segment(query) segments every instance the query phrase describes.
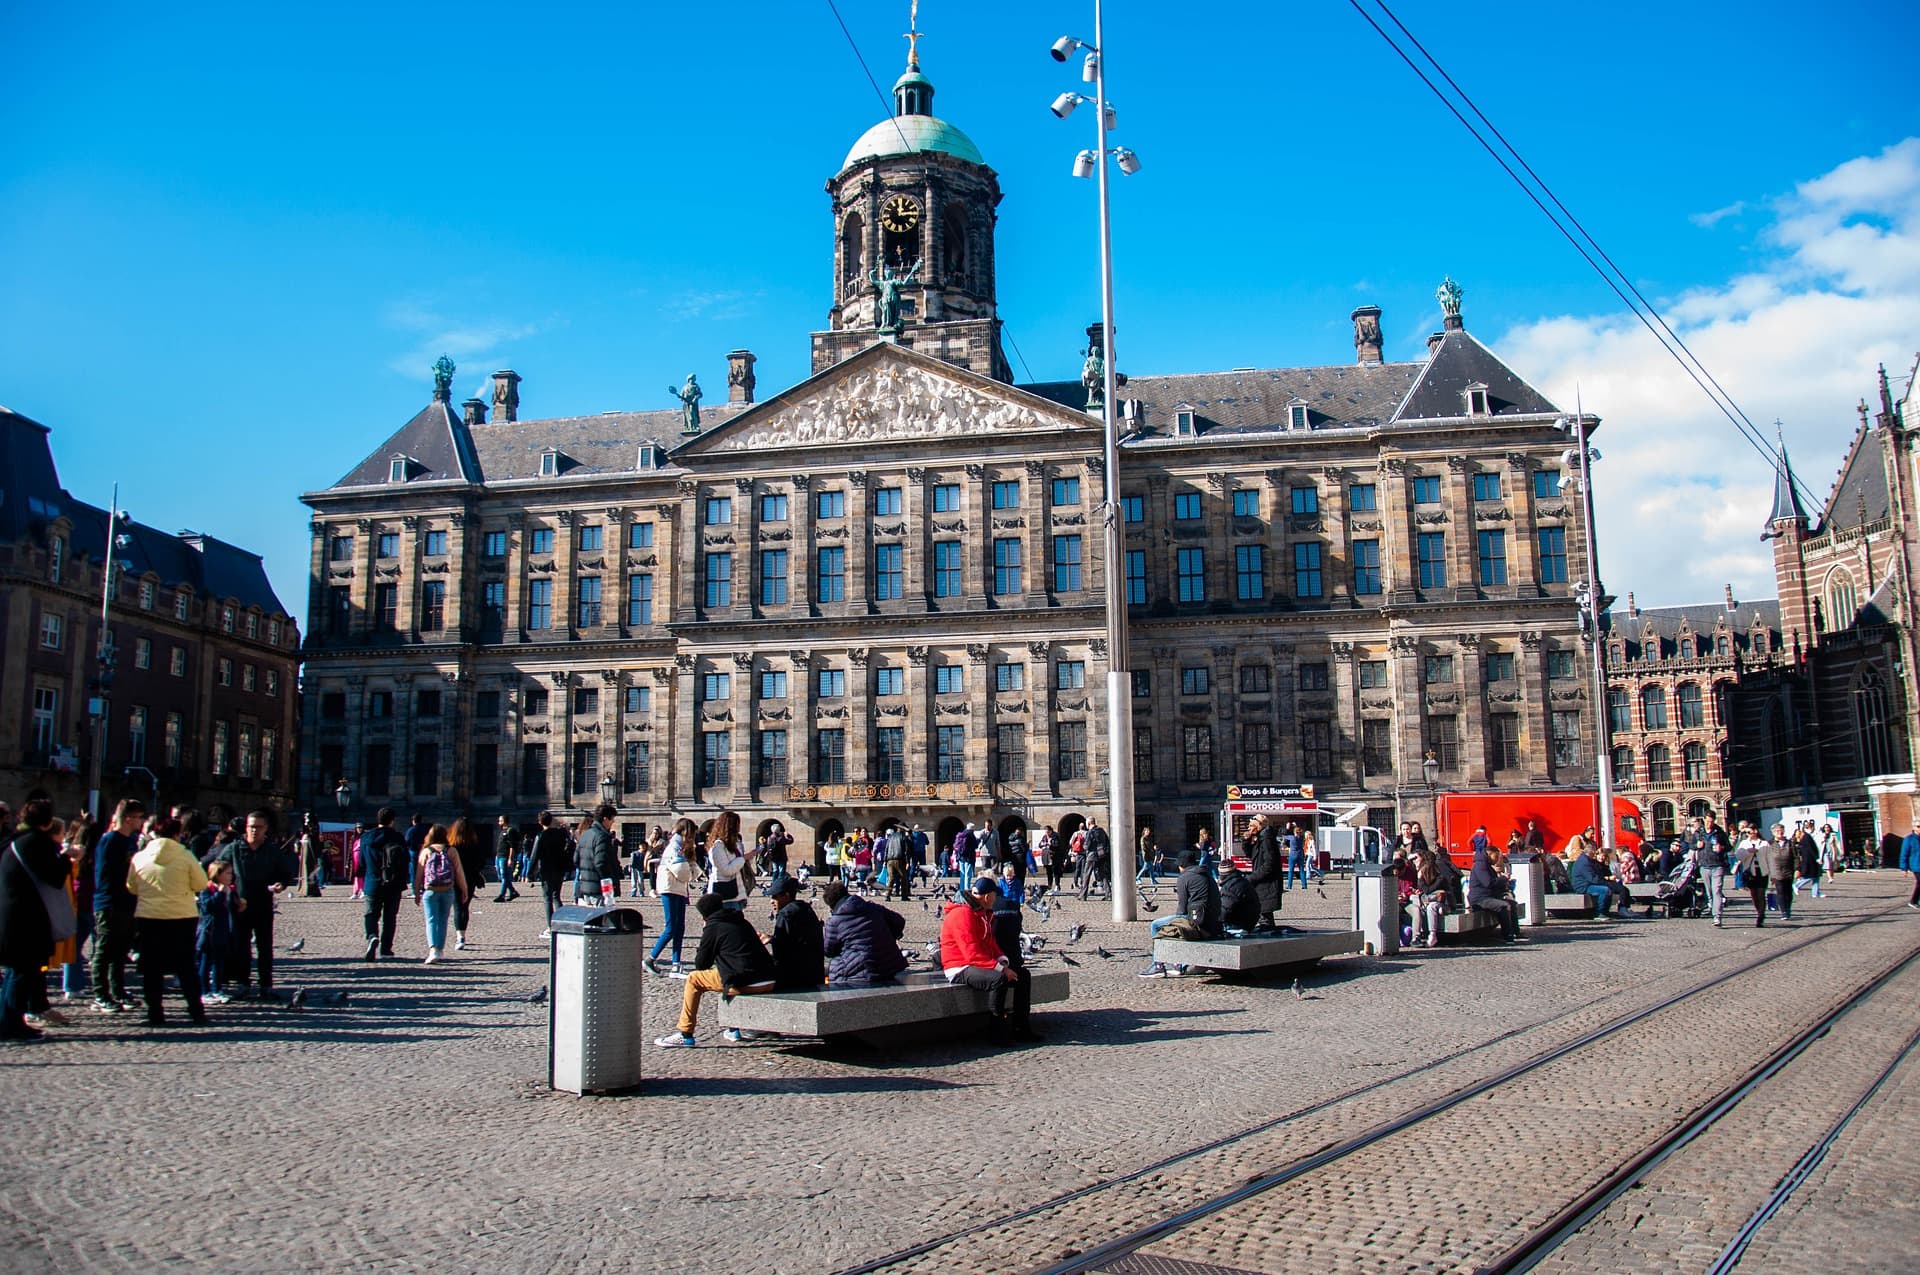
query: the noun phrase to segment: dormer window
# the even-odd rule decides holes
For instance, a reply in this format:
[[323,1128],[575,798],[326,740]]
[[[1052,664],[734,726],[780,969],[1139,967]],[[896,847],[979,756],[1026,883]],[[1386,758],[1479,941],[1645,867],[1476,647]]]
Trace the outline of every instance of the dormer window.
[[1308,405],[1303,399],[1295,398],[1287,404],[1287,427],[1291,430],[1305,430],[1309,428]]
[[661,464],[661,450],[656,444],[640,444],[637,450],[636,469],[645,470],[658,468]]
[[1491,414],[1488,387],[1482,383],[1475,382],[1467,386],[1465,391],[1467,410],[1468,414],[1478,416]]
[[49,547],[49,578],[51,583],[61,584],[64,559],[65,541],[63,537],[56,535],[50,538]]
[[1196,432],[1196,415],[1193,408],[1183,406],[1175,408],[1174,417],[1174,432],[1177,437],[1193,437]]
[[416,471],[417,463],[404,454],[396,454],[390,459],[389,470],[389,482],[402,483],[409,481]]
[[539,469],[539,475],[543,477],[553,477],[558,475],[560,455],[557,450],[549,448],[541,453]]

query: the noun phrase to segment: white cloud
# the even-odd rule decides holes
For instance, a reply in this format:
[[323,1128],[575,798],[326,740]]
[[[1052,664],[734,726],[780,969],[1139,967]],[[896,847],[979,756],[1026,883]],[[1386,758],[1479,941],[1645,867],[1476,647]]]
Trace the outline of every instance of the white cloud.
[[538,322],[518,323],[499,321],[463,322],[447,318],[428,307],[411,301],[391,304],[384,315],[387,326],[409,334],[410,349],[388,360],[388,368],[400,375],[429,383],[432,364],[444,353],[458,363],[474,360],[493,366],[501,365],[499,357],[509,343],[530,337],[547,325]]
[[1703,228],[1710,228],[1725,218],[1737,215],[1745,210],[1745,201],[1736,201],[1732,204],[1708,212],[1689,215],[1689,221]]
[[[1674,328],[1770,441],[1778,418],[1797,474],[1816,505],[1825,500],[1858,420],[1856,402],[1875,393],[1877,364],[1902,375],[1920,344],[1920,137],[1851,160],[1772,202],[1761,244],[1768,255],[1758,269],[1675,298],[1653,298]],[[1594,442],[1605,458],[1595,472],[1602,580],[1619,597],[1632,589],[1642,606],[1713,601],[1729,581],[1741,599],[1775,596],[1770,547],[1758,539],[1771,505],[1773,479],[1768,459],[1756,452],[1631,314],[1548,317],[1519,327],[1495,343],[1501,355],[1565,409],[1581,403],[1604,420]],[[1740,209],[1733,205],[1693,219],[1706,225]]]
[[686,290],[661,302],[661,312],[668,318],[675,321],[703,320],[710,321],[730,321],[745,318],[751,315],[765,292],[731,289],[708,291]]

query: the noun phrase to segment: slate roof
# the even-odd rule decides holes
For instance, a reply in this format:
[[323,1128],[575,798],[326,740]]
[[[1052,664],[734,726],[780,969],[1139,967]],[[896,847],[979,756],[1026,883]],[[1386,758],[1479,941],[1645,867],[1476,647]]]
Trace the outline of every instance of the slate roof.
[[1735,640],[1736,647],[1743,649],[1756,619],[1774,635],[1776,646],[1780,625],[1780,607],[1776,599],[1740,603],[1731,611],[1722,603],[1695,604],[1642,609],[1635,615],[1610,609],[1601,616],[1602,631],[1612,637],[1616,632],[1630,642],[1642,642],[1649,630],[1666,645],[1677,641],[1683,625],[1694,635],[1714,633],[1724,619]]
[[[651,443],[667,450],[684,442],[681,410],[671,409],[637,412],[609,412],[590,416],[559,418],[480,426],[472,432],[483,473],[489,482],[538,477],[541,454],[551,448],[561,453],[561,474],[572,475],[631,472],[635,469],[639,445]],[[721,404],[701,409],[702,434],[743,413],[751,404]]]
[[1423,372],[1396,416],[1403,420],[1459,417],[1466,414],[1466,389],[1471,384],[1486,386],[1491,414],[1497,417],[1531,414],[1556,414],[1558,409],[1519,377],[1466,330],[1449,330],[1423,367]]
[[410,459],[410,480],[448,480],[480,482],[481,474],[466,425],[447,400],[434,399],[334,486],[343,487],[385,484],[390,480],[390,462],[397,453]]
[[1848,454],[1822,512],[1820,531],[1858,526],[1861,522],[1861,507],[1864,500],[1866,522],[1889,517],[1891,504],[1886,478],[1885,459],[1881,432],[1877,430],[1861,430],[1856,432]]
[[[71,523],[70,550],[96,563],[105,559],[110,511],[75,498],[61,486],[50,448],[48,427],[0,406],[0,514],[0,531],[8,539],[39,538],[52,520],[63,516]],[[185,584],[201,595],[231,599],[274,616],[290,615],[274,592],[259,555],[211,536],[191,531],[172,534],[133,519],[121,524],[128,541],[115,554],[130,579],[151,574],[167,587]]]
[[1773,507],[1768,520],[1769,525],[1782,521],[1806,522],[1806,516],[1795,488],[1790,462],[1785,447],[1782,443],[1776,468]]

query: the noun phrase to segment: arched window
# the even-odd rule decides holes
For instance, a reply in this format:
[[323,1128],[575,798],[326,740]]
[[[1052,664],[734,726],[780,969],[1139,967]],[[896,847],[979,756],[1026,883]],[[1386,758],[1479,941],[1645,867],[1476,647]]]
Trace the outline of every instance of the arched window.
[[1641,692],[1642,717],[1644,729],[1652,730],[1665,729],[1668,725],[1667,701],[1664,688],[1656,685],[1644,686]]
[[1630,696],[1626,688],[1614,687],[1607,691],[1608,725],[1611,732],[1627,732],[1632,730],[1632,722]]
[[941,251],[943,276],[949,286],[969,288],[969,226],[965,207],[958,203],[948,204],[943,224]]
[[1751,653],[1757,656],[1766,654],[1769,648],[1768,636],[1766,630],[1755,630],[1750,636],[1749,644]]
[[1894,741],[1888,714],[1886,693],[1878,677],[1870,668],[1862,675],[1854,694],[1855,729],[1864,775],[1878,775],[1890,773],[1899,768],[1894,761]]
[[1709,815],[1714,813],[1710,802],[1704,799],[1696,799],[1688,803],[1687,811],[1689,819],[1698,818],[1703,819]]
[[1665,786],[1671,784],[1671,766],[1670,751],[1665,745],[1655,744],[1648,748],[1646,754],[1647,783],[1650,787]]
[[1682,748],[1684,781],[1689,784],[1702,784],[1708,782],[1707,750],[1701,742],[1688,742]]
[[1682,636],[1677,643],[1677,658],[1685,660],[1694,658],[1696,651],[1696,644],[1694,638],[1690,636]]
[[1858,609],[1853,579],[1845,568],[1837,567],[1828,575],[1825,589],[1826,629],[1831,631],[1852,627]]
[[1675,807],[1671,802],[1661,801],[1653,803],[1652,810],[1653,829],[1656,836],[1669,837],[1675,835]]
[[1714,725],[1722,730],[1728,727],[1730,719],[1732,684],[1724,681],[1715,683],[1713,694]]
[[1716,654],[1723,658],[1730,657],[1732,650],[1732,640],[1729,634],[1722,632],[1717,635],[1715,642]]
[[1696,683],[1684,683],[1677,688],[1677,697],[1681,729],[1696,729],[1704,726],[1704,710],[1701,689]]
[[1642,656],[1645,661],[1650,663],[1659,661],[1661,650],[1661,642],[1657,635],[1650,632],[1642,639]]
[[845,219],[841,238],[844,288],[845,296],[859,296],[867,288],[865,254],[864,223],[858,212],[852,212]]
[[1633,787],[1635,772],[1633,752],[1627,747],[1615,747],[1611,753],[1612,782],[1616,788],[1627,789]]

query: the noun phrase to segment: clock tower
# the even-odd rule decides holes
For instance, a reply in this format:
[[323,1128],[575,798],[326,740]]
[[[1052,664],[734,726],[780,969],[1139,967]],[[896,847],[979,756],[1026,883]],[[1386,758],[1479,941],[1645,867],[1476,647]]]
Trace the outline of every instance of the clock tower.
[[895,112],[859,138],[826,188],[831,199],[834,228],[834,298],[827,330],[813,333],[813,370],[817,373],[877,341],[891,341],[997,379],[1012,379],[1001,345],[995,298],[994,227],[1001,195],[996,175],[961,129],[932,115],[933,85],[920,71],[916,40],[905,71],[893,87]]

